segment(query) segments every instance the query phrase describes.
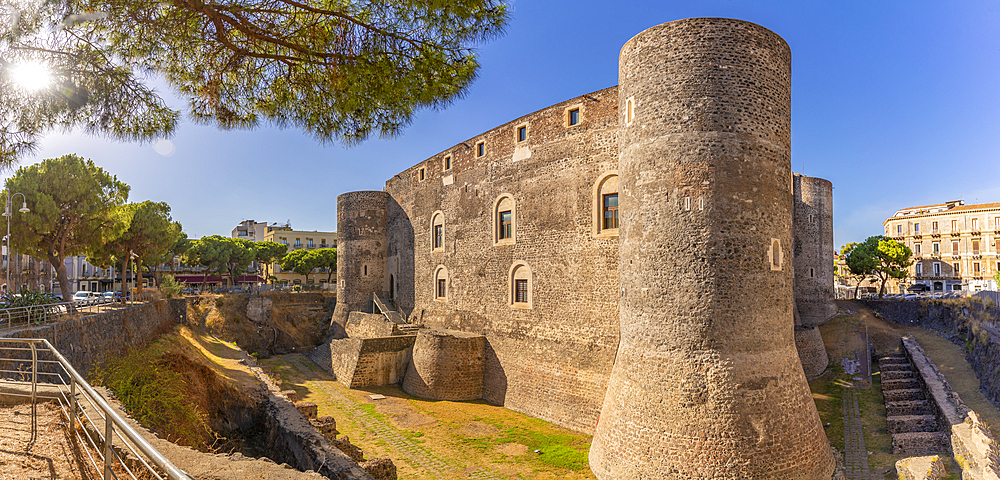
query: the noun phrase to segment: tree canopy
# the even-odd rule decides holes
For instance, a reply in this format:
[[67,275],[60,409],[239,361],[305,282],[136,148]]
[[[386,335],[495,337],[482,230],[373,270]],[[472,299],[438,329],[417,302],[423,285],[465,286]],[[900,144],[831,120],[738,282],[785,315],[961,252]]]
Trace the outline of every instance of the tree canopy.
[[184,254],[184,262],[189,265],[196,266],[202,266],[207,268],[206,275],[210,272],[222,274],[228,274],[230,281],[234,283],[237,279],[255,259],[256,253],[254,243],[249,240],[229,238],[218,235],[213,235],[191,242],[190,246]]
[[[38,137],[48,129],[82,127],[85,131],[126,140],[149,140],[173,133],[181,113],[169,107],[147,80],[159,76],[189,102],[188,113],[195,121],[224,128],[252,128],[264,122],[303,129],[322,142],[337,141],[352,145],[374,134],[393,136],[422,108],[443,106],[464,94],[479,70],[475,46],[502,34],[510,16],[503,0],[397,0],[381,2],[354,0],[216,0],[210,1],[156,0],[54,0],[43,2],[0,0],[0,8],[8,14],[0,41],[0,164],[8,165],[35,147]],[[34,62],[47,66],[56,80],[51,88],[31,92],[13,82],[14,66]]]
[[883,236],[874,236],[866,239],[863,243],[857,244],[850,250],[847,256],[847,264],[852,273],[856,275],[873,275],[879,278],[880,284],[879,291],[880,299],[884,294],[885,283],[891,278],[902,279],[908,276],[907,268],[914,263],[910,259],[912,253],[908,247],[890,238]]
[[337,250],[334,248],[320,248],[322,249],[313,250],[312,255],[316,260],[316,267],[324,270],[328,275],[327,283],[332,282],[332,276],[337,270]]
[[123,273],[127,271],[131,260],[136,261],[139,267],[132,270],[141,272],[141,264],[146,263],[156,265],[164,261],[181,234],[181,225],[171,219],[169,205],[163,202],[144,201],[146,202],[127,204],[121,207],[124,213],[118,217],[128,226],[118,237],[89,251],[88,256],[93,264],[103,266],[109,265],[113,258],[124,261]]
[[305,249],[299,249],[287,253],[279,262],[279,264],[283,270],[293,271],[294,273],[305,276],[308,284],[309,275],[313,269],[319,267],[320,258],[313,254],[313,252]]
[[55,159],[48,159],[34,165],[20,168],[6,182],[7,191],[24,193],[29,213],[12,215],[11,219],[12,247],[33,256],[46,259],[55,267],[63,298],[68,300],[72,294],[63,260],[66,256],[83,255],[98,249],[117,238],[128,228],[128,209],[121,208],[128,199],[129,187],[90,161],[75,155],[68,155]]
[[271,279],[270,270],[271,264],[275,262],[286,254],[288,249],[287,245],[269,241],[263,241],[255,243],[256,254],[255,259],[260,267],[267,269],[267,272],[263,272],[267,280]]

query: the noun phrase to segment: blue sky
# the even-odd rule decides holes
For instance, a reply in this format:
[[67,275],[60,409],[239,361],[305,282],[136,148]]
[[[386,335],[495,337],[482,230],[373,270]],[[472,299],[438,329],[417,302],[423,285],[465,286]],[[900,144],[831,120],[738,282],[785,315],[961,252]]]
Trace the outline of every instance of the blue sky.
[[422,111],[397,139],[372,139],[357,147],[323,146],[299,131],[262,128],[252,131],[223,131],[186,122],[178,128],[169,157],[156,152],[155,146],[115,142],[71,133],[47,135],[37,156],[22,163],[74,153],[87,157],[132,186],[131,200],[166,201],[191,238],[228,233],[241,219],[290,223],[298,230],[335,230],[337,195],[351,190],[381,190],[389,177],[453,145],[527,113],[576,96],[617,84],[617,57],[622,44],[637,33],[656,24],[689,17],[731,17],[758,23],[782,36],[792,49],[792,170],[833,181],[836,246],[881,233],[881,222],[899,208],[963,198],[967,203],[1000,201],[1000,10],[998,1],[751,1],[729,0],[650,1],[514,0],[512,20],[505,36],[480,47],[481,75],[466,96],[445,109]]

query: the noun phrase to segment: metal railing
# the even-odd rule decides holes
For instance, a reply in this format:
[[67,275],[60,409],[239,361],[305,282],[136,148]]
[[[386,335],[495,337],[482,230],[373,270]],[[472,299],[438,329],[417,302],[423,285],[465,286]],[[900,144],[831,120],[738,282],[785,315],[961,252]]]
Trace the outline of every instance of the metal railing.
[[[161,480],[195,480],[191,476],[175,466],[135,431],[83,378],[61,354],[46,339],[20,339],[0,338],[0,388],[0,396],[27,398],[32,404],[32,442],[37,438],[37,404],[38,400],[53,401],[59,405],[73,440],[80,446],[79,460],[102,472],[104,480],[123,478],[139,479],[152,477]],[[50,381],[39,381],[41,377]]]
[[151,294],[140,294],[138,295],[130,295],[128,299],[122,298],[100,298],[89,301],[65,302],[20,307],[0,308],[0,329],[5,329],[19,327],[25,327],[57,321],[67,315],[72,313],[74,306],[77,314],[94,314],[126,308],[155,300],[155,296]]

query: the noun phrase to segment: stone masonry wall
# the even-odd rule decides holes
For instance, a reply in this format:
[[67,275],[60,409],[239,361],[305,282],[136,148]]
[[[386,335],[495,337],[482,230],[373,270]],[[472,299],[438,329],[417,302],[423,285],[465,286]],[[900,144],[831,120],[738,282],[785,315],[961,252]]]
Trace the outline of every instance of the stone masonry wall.
[[346,328],[349,337],[356,338],[367,338],[388,337],[398,333],[398,328],[396,324],[388,319],[382,314],[371,314],[360,312],[350,312]]
[[154,339],[163,333],[170,331],[175,324],[186,322],[186,300],[182,298],[156,301],[131,307],[35,327],[26,328],[1,334],[9,338],[45,338],[67,359],[80,374],[86,377],[92,367],[104,361],[109,355],[114,356],[125,350],[139,347]]
[[336,376],[337,380],[349,388],[360,388],[401,383],[403,379],[412,354],[415,335],[400,335],[386,338],[354,338],[336,339],[325,342],[307,354],[308,358]]
[[459,401],[480,399],[482,395],[485,347],[485,336],[460,331],[424,329],[418,332],[413,351],[413,357],[407,369],[402,388],[408,393],[415,396],[429,399]]
[[798,357],[793,337],[792,208],[790,157],[790,49],[781,37],[760,26],[739,20],[696,18],[666,23],[643,31],[621,48],[619,104],[634,103],[634,122],[620,118],[620,345],[589,456],[591,469],[600,480],[643,478],[768,479],[829,479],[836,465]]
[[[387,269],[398,283],[396,302],[404,314],[432,328],[445,328],[481,334],[486,337],[484,397],[487,401],[580,431],[593,432],[618,344],[618,242],[616,230],[595,235],[595,184],[617,171],[617,135],[619,100],[615,86],[568,100],[517,119],[448,149],[389,179],[385,188],[390,195]],[[514,241],[496,242],[495,206],[504,194],[513,201]],[[516,263],[530,270],[530,304],[513,305],[511,272]],[[443,216],[443,249],[433,249],[431,223],[436,212]],[[446,297],[436,298],[435,274],[447,280]],[[580,124],[567,126],[568,110],[579,109]],[[520,143],[515,136],[519,126],[526,126],[527,139]],[[477,143],[484,142],[484,156],[477,156]],[[451,169],[445,169],[444,158],[451,156]]]

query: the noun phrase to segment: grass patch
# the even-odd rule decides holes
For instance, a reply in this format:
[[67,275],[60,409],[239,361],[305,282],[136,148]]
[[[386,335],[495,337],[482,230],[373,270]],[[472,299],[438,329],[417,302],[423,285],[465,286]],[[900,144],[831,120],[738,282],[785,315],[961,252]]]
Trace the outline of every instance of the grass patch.
[[840,451],[844,451],[844,433],[843,406],[845,386],[844,381],[845,376],[839,365],[835,365],[832,371],[809,383],[821,421],[825,425],[829,422],[829,427],[825,427],[826,433],[832,446]]
[[508,426],[498,421],[491,419],[480,419],[486,423],[492,424],[500,430],[500,435],[484,437],[462,437],[462,443],[470,447],[484,451],[492,450],[498,446],[509,443],[519,443],[525,445],[532,452],[539,450],[538,454],[532,453],[534,459],[543,464],[554,467],[572,470],[582,470],[588,468],[589,441],[581,441],[580,435],[563,433],[547,433],[540,430],[548,425],[543,421],[536,419],[530,419],[526,422],[530,428],[518,425],[514,426]]
[[169,368],[166,361],[161,357],[162,346],[155,344],[149,348],[133,350],[124,355],[112,357],[94,368],[89,379],[91,383],[109,388],[131,415],[143,425],[170,440],[176,443],[201,449],[208,447],[215,437],[208,425],[206,416],[187,396],[185,383],[181,374]]

